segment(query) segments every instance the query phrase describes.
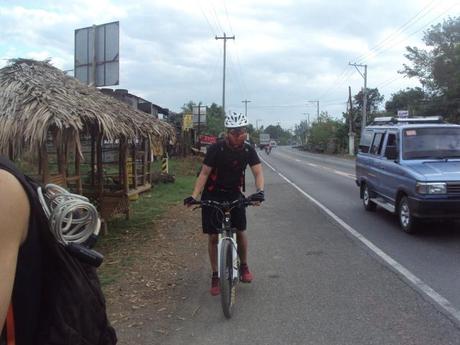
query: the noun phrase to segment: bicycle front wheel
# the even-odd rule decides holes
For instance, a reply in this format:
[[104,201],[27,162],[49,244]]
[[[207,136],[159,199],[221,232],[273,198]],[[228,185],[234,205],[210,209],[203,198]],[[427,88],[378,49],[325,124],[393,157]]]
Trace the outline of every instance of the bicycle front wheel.
[[235,300],[235,295],[236,291],[233,276],[233,246],[231,240],[225,239],[222,243],[221,251],[220,256],[220,279],[221,297],[221,301],[223,312],[226,318],[231,318],[234,304]]

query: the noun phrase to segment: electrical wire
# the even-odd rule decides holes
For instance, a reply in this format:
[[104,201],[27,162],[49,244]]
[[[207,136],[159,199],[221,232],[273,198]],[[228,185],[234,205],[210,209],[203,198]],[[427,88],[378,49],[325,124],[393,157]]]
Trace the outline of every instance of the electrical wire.
[[59,186],[54,184],[45,185],[44,192],[40,186],[37,190],[40,202],[47,217],[48,217],[51,231],[57,240],[64,245],[71,243],[83,244],[94,234],[96,237],[99,233],[101,223],[96,208],[89,201],[86,197],[76,194],[71,193]]

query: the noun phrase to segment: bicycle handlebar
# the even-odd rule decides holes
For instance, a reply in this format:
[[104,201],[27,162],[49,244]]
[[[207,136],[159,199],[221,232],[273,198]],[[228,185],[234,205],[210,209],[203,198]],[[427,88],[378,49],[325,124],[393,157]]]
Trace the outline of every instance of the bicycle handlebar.
[[212,207],[216,207],[220,209],[230,209],[235,207],[242,206],[246,207],[252,205],[254,205],[258,203],[258,201],[254,201],[248,198],[244,198],[242,199],[238,199],[230,202],[228,201],[222,201],[222,202],[211,200],[198,200],[190,202],[190,205],[208,206]]

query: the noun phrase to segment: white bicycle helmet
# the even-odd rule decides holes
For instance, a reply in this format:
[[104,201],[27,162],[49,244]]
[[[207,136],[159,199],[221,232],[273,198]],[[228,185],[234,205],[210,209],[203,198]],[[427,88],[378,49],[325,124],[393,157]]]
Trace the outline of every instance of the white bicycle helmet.
[[225,117],[225,127],[228,128],[234,128],[243,127],[248,125],[248,121],[246,116],[243,114],[238,114],[234,112],[234,113]]

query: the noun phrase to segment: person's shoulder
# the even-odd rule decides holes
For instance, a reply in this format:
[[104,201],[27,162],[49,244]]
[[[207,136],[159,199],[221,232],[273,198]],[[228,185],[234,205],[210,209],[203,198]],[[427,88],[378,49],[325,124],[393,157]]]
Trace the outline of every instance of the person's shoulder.
[[11,217],[12,212],[18,221],[17,223],[24,223],[26,226],[30,211],[30,205],[28,197],[24,188],[18,179],[12,174],[6,170],[0,169],[0,189],[2,192],[2,196],[0,199],[0,224],[6,224]]
[[2,169],[0,169],[0,190],[2,190],[2,194],[8,195],[10,195],[6,193],[12,193],[16,194],[17,193],[26,195],[23,187],[19,181],[13,174],[6,170]]
[[247,152],[256,152],[255,148],[248,142],[245,142],[244,146],[244,150]]

